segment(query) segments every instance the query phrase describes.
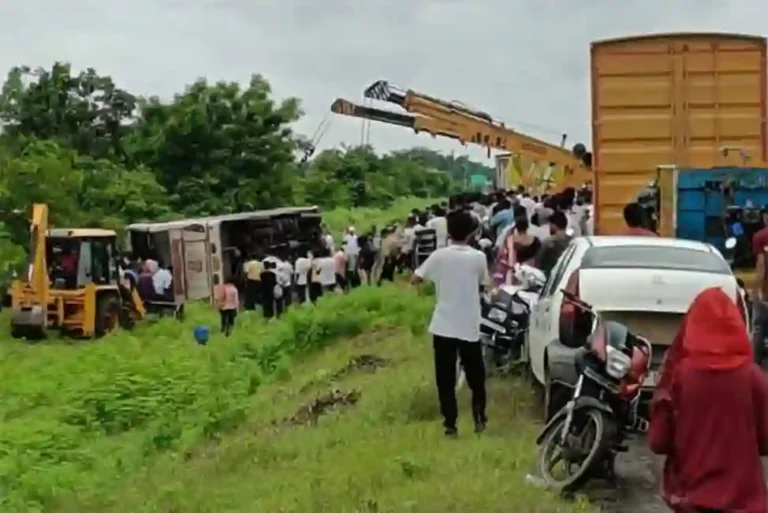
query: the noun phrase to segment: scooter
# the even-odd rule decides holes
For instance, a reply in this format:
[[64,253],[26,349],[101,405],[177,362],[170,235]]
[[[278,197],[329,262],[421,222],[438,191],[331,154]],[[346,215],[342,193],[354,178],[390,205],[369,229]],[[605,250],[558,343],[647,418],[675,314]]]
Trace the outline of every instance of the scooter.
[[547,278],[542,271],[526,264],[516,264],[513,271],[516,284],[505,284],[484,297],[482,301],[481,337],[480,341],[483,345],[484,360],[487,373],[505,368],[515,363],[523,361],[525,336],[528,329],[531,310],[537,300]]

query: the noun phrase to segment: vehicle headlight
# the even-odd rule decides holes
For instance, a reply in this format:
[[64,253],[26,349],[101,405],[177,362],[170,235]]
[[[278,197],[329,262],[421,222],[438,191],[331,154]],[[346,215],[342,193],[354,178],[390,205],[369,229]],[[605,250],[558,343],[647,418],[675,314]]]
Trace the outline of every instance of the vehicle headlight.
[[607,346],[606,361],[606,371],[608,375],[616,379],[622,379],[628,373],[631,366],[631,358],[623,352],[610,346]]
[[507,317],[507,313],[497,308],[491,308],[488,315],[488,318],[493,321],[500,322],[500,323],[505,321]]

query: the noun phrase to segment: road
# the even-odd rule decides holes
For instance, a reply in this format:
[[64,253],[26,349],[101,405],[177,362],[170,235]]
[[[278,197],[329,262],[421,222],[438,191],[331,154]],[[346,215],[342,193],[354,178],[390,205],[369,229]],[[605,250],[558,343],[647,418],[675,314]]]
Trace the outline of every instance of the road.
[[[671,512],[660,497],[660,487],[663,462],[663,458],[654,455],[650,452],[644,439],[638,438],[631,441],[629,452],[619,456],[617,460],[617,473],[619,477],[618,485],[614,488],[610,488],[603,482],[595,482],[586,493],[590,498],[603,507],[606,513],[667,513]],[[763,459],[764,470],[768,477],[768,459]]]
[[663,459],[652,454],[648,449],[643,437],[631,440],[630,451],[619,456],[617,460],[617,468],[618,482],[616,487],[609,487],[603,482],[595,482],[587,492],[588,496],[603,507],[607,513],[625,513],[629,511],[633,513],[667,513],[671,511],[664,503],[660,496],[661,471]]

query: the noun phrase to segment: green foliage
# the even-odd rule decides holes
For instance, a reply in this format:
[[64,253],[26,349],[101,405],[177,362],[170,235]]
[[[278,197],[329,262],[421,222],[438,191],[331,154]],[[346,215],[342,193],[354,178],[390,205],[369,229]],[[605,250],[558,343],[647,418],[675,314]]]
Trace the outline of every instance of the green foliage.
[[[232,82],[209,83],[200,79],[170,101],[133,95],[93,69],[75,73],[68,63],[55,62],[50,68],[15,67],[9,72],[0,97],[0,220],[4,225],[0,251],[14,254],[27,245],[28,212],[31,202],[47,202],[53,225],[120,228],[132,222],[219,214],[288,205],[311,204],[327,209],[367,208],[359,215],[364,223],[383,224],[380,214],[407,197],[424,198],[417,205],[429,204],[431,198],[443,198],[457,191],[466,170],[474,174],[480,164],[422,149],[378,155],[368,146],[326,150],[306,162],[295,158],[307,148],[306,138],[292,131],[291,126],[302,114],[298,98],[276,101],[266,78],[254,74],[246,87]],[[5,280],[5,269],[0,269],[0,280]]]
[[495,180],[495,168],[470,160],[465,156],[444,155],[425,148],[413,148],[413,149],[398,151],[392,154],[399,158],[406,158],[419,164],[444,171],[458,184],[466,189],[471,175],[483,175],[491,182]]
[[164,320],[137,328],[134,332],[119,332],[93,344],[71,346],[52,342],[31,347],[17,341],[5,340],[0,348],[0,478],[0,510],[5,511],[40,511],[70,490],[116,482],[127,472],[137,470],[158,452],[186,450],[207,439],[217,439],[243,422],[247,410],[262,384],[287,376],[291,362],[326,346],[339,338],[353,336],[375,327],[397,326],[421,333],[432,302],[410,290],[393,286],[378,288],[361,288],[347,295],[324,297],[317,306],[292,308],[280,320],[265,322],[257,313],[243,312],[232,336],[224,339],[215,328],[208,346],[197,346],[191,332],[196,324],[216,326],[216,312],[204,305],[193,305],[187,322]]
[[355,226],[360,234],[372,227],[381,228],[395,220],[404,220],[414,208],[421,209],[439,201],[439,199],[411,197],[403,197],[395,200],[386,209],[367,207],[362,207],[353,209],[340,207],[323,213],[323,220],[334,235],[340,233],[350,226]]

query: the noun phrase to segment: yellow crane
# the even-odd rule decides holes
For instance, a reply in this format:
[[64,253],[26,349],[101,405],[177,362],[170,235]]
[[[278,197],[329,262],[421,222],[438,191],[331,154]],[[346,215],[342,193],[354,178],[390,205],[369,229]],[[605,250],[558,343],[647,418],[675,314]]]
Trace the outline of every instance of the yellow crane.
[[[566,187],[577,187],[592,180],[591,155],[583,144],[576,144],[572,151],[563,148],[567,136],[563,136],[560,147],[506,127],[504,123],[495,120],[488,114],[457,102],[449,102],[410,89],[404,90],[381,79],[364,90],[364,98],[396,104],[408,113],[400,113],[359,104],[339,98],[330,106],[333,113],[411,128],[417,133],[421,132],[457,140],[462,144],[472,143],[487,148],[489,157],[492,149],[508,152],[519,158],[510,159],[510,172],[514,174],[505,181],[509,184],[521,183],[527,187],[560,190]],[[520,157],[537,164],[527,171],[522,169]]]

